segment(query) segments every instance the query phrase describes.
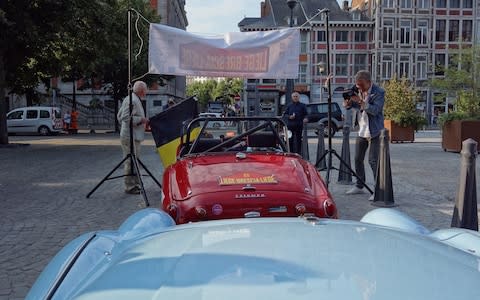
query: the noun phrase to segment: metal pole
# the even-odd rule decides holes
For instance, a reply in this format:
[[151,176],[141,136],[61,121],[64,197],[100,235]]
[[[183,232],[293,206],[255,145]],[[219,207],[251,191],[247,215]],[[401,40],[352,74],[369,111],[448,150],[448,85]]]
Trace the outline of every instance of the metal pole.
[[[294,87],[293,79],[287,79],[286,81],[285,100],[285,107],[292,102],[291,94],[293,93]],[[293,10],[294,6],[293,6],[291,7],[290,8],[290,22],[289,27],[293,27]]]

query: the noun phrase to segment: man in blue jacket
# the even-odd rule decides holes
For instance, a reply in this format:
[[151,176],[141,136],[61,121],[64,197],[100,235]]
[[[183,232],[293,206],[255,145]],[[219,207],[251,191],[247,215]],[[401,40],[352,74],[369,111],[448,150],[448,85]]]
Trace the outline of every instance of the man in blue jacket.
[[302,139],[303,125],[308,122],[306,105],[300,102],[300,96],[298,92],[294,92],[292,95],[292,102],[287,107],[283,115],[287,117],[287,128],[291,131],[292,135],[289,141],[290,147],[290,151],[300,154],[302,153]]
[[[370,72],[362,70],[357,73],[355,78],[357,87],[359,91],[357,95],[352,96],[350,100],[346,100],[345,104],[347,109],[354,107],[360,110],[358,138],[356,139],[355,154],[355,171],[361,180],[357,180],[356,186],[347,192],[347,194],[357,194],[364,193],[364,187],[361,181],[365,182],[365,172],[364,161],[367,149],[369,148],[369,162],[375,179],[376,177],[380,146],[380,140],[379,138],[380,132],[384,127],[384,117],[383,112],[385,91],[380,87],[372,82]],[[368,200],[373,201],[373,194]]]

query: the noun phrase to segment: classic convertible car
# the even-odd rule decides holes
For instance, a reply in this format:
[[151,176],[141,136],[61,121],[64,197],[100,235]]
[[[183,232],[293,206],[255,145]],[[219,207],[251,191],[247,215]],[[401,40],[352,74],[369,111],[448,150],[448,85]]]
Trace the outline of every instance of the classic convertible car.
[[478,232],[455,228],[431,232],[415,221],[395,210],[383,208],[371,211],[360,222],[322,219],[307,215],[295,218],[267,218],[224,220],[192,223],[176,226],[174,220],[165,212],[155,209],[143,209],[125,221],[117,231],[101,231],[84,234],[70,243],[57,254],[44,270],[28,294],[26,299],[77,299],[81,300],[108,299],[191,299],[288,299],[371,300],[480,299],[480,236]]
[[[336,206],[322,179],[314,166],[296,154],[290,153],[286,139],[288,133],[282,120],[278,118],[268,118],[250,117],[248,118],[199,118],[194,120],[186,127],[185,140],[182,140],[177,161],[165,170],[163,178],[163,208],[179,224],[196,221],[246,217],[275,217],[296,216],[311,213],[319,217],[337,218]],[[227,126],[207,131],[209,123],[222,121]]]

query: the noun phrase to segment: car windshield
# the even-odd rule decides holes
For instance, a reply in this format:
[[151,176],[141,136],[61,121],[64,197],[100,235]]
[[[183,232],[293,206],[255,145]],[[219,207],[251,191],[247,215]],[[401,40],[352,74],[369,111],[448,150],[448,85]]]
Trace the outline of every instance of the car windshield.
[[186,129],[187,133],[187,138],[184,142],[184,149],[182,154],[190,154],[222,152],[238,151],[255,152],[259,151],[280,152],[287,152],[288,150],[285,140],[286,130],[283,122],[277,118],[256,118],[258,117],[242,118],[232,117],[228,118],[206,117],[201,117],[192,121]]

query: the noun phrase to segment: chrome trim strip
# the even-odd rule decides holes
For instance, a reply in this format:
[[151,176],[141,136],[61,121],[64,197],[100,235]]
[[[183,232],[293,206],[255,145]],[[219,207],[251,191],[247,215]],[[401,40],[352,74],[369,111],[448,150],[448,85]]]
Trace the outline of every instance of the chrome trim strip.
[[91,241],[96,237],[96,233],[92,233],[92,235],[87,239],[79,246],[77,251],[71,256],[68,262],[65,267],[61,270],[60,271],[51,287],[46,296],[45,299],[50,300],[54,295],[73,266],[82,253]]

